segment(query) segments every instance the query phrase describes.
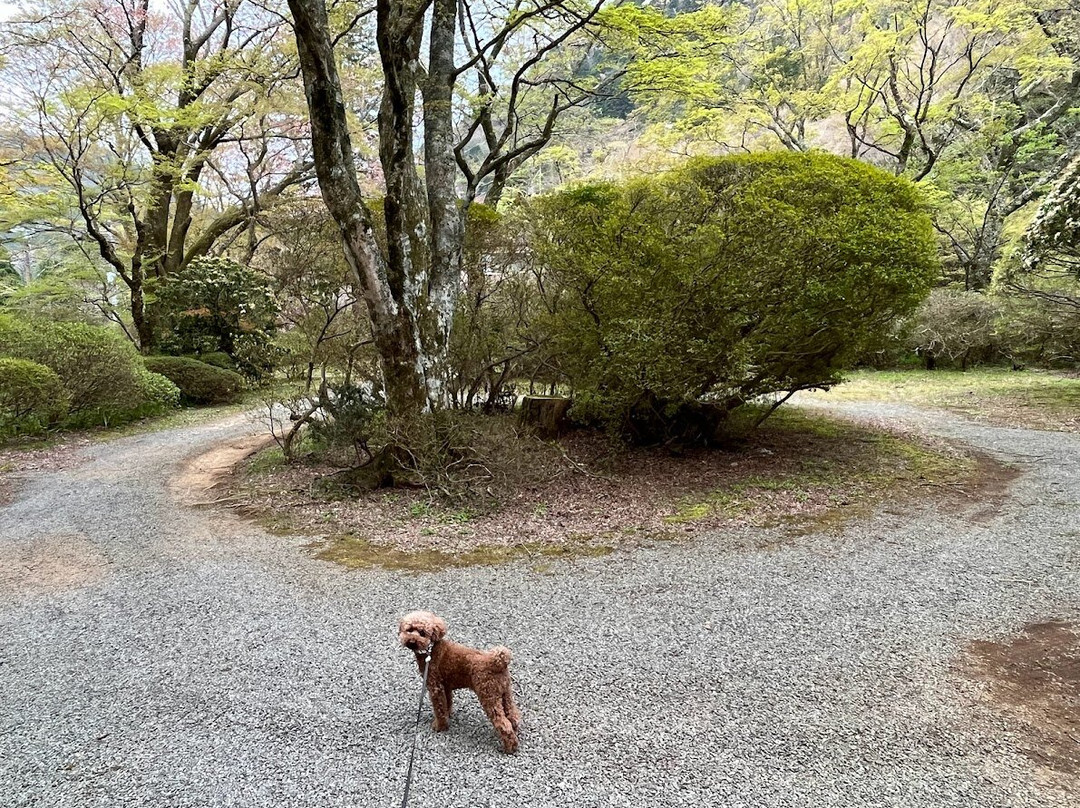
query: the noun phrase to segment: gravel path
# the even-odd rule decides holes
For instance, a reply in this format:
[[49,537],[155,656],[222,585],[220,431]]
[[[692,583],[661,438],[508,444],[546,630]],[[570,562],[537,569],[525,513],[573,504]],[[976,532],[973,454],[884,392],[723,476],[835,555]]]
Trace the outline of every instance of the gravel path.
[[272,537],[227,513],[176,505],[165,484],[185,457],[255,429],[242,420],[129,437],[83,449],[86,461],[66,471],[26,474],[15,501],[0,510],[0,806],[391,806],[399,804],[419,681],[410,658],[395,646],[395,620],[406,609],[429,606],[448,618],[454,638],[480,645],[509,644],[525,723],[520,754],[506,758],[472,696],[459,697],[450,733],[421,732],[414,806],[917,806],[921,808],[1076,805],[1076,795],[1045,784],[1002,723],[976,707],[980,691],[950,670],[967,640],[1011,635],[1028,621],[1075,616],[1080,605],[1079,436],[989,427],[899,407],[848,408],[888,419],[908,419],[1018,462],[1025,471],[998,512],[981,520],[933,509],[880,515],[848,526],[842,535],[811,535],[757,550],[731,535],[533,568],[528,562],[417,575],[380,571],[348,572],[302,554],[303,539]]

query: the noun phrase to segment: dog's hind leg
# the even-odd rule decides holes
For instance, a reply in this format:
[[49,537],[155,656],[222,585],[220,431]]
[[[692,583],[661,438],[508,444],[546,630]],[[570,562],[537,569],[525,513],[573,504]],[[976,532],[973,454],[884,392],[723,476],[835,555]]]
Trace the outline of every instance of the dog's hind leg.
[[502,740],[503,749],[507,753],[514,753],[517,749],[518,743],[516,733],[503,708],[503,701],[501,692],[481,699],[482,708]]

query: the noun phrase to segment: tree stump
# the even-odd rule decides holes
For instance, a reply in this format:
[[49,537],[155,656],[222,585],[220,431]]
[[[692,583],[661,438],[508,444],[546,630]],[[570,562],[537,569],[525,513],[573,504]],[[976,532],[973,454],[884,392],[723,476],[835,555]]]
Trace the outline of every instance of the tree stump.
[[568,420],[567,415],[571,405],[571,399],[557,396],[525,396],[522,400],[519,418],[519,423],[524,427],[531,429],[540,437],[544,439],[553,439],[564,433],[568,427]]

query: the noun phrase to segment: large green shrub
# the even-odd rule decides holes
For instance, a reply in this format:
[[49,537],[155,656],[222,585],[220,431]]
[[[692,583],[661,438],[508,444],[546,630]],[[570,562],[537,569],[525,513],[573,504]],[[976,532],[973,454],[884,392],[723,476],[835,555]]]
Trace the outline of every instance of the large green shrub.
[[225,258],[201,258],[193,261],[180,273],[160,289],[159,296],[162,308],[166,313],[169,330],[162,340],[162,347],[168,354],[205,354],[224,353],[233,359],[238,370],[250,378],[259,379],[272,372],[274,349],[271,343],[278,310],[268,279],[252,269]]
[[206,364],[229,370],[236,370],[236,363],[227,353],[221,352],[211,352],[191,357]]
[[139,354],[131,343],[107,327],[80,323],[56,322],[36,318],[32,320],[0,315],[0,355],[29,360],[51,368],[59,377],[68,395],[69,405],[65,426],[89,426],[97,424],[115,424],[154,412],[153,400],[149,398]]
[[1076,368],[1080,363],[1080,307],[1069,305],[1054,299],[1018,296],[998,296],[999,315],[995,332],[1002,353],[1016,366],[1029,365],[1058,368]]
[[821,154],[785,153],[701,160],[661,176],[621,184],[601,183],[575,187],[540,199],[529,213],[535,221],[532,249],[542,270],[550,330],[561,372],[575,391],[577,413],[607,422],[639,441],[710,438],[729,412],[758,397],[836,383],[840,370],[884,341],[895,318],[911,313],[939,274],[933,228],[913,185],[860,162]]
[[59,421],[67,412],[69,397],[59,376],[48,367],[28,360],[9,358],[0,358],[0,437],[14,433],[31,434],[38,432]]
[[145,365],[148,370],[166,377],[178,387],[182,400],[193,404],[219,404],[237,401],[243,388],[243,377],[236,372],[216,367],[187,357],[165,356],[145,357]]

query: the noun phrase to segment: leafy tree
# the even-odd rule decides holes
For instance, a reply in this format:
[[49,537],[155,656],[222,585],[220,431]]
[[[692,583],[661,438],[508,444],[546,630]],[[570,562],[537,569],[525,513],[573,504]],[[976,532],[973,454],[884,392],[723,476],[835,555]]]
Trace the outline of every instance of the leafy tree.
[[541,290],[530,261],[520,215],[503,216],[487,205],[473,205],[469,211],[463,256],[464,282],[455,317],[450,354],[451,368],[450,385],[452,404],[465,409],[479,408],[489,412],[508,406],[514,399],[513,383],[524,376],[532,375],[545,358],[546,341],[534,326]]
[[22,219],[67,230],[128,288],[132,328],[143,351],[154,350],[162,329],[157,289],[195,258],[208,254],[223,236],[234,232],[279,200],[287,189],[306,178],[310,169],[287,99],[296,59],[282,48],[283,19],[273,7],[247,0],[199,0],[156,7],[147,0],[94,0],[88,3],[65,0],[39,0],[6,25],[1,49],[8,62],[4,77],[18,88],[9,117],[23,159],[13,177],[27,206]]
[[357,304],[358,298],[340,243],[340,232],[319,199],[278,210],[268,223],[275,236],[256,256],[256,263],[273,282],[275,295],[281,306],[280,318],[283,324],[276,341],[283,351],[285,368],[293,367],[293,376],[303,378],[306,392],[310,393],[319,380],[328,374],[341,376],[347,383],[355,377],[369,379],[379,375],[371,345],[370,325],[365,314]]
[[252,378],[260,378],[273,369],[270,346],[274,333],[278,309],[268,278],[228,258],[200,258],[194,260],[162,289],[160,296],[169,314],[169,332],[161,347],[175,354],[196,354],[222,352],[231,357],[242,372]]
[[1024,237],[1022,248],[1014,259],[1005,264],[999,278],[1001,288],[1020,298],[1009,305],[1008,343],[1013,353],[1023,361],[1075,365],[1080,359],[1080,160],[1075,160],[1061,175],[1052,191],[1044,199]]
[[[1025,250],[1018,271],[1011,274],[1006,280],[1016,289],[1055,302],[1080,308],[1080,293],[1073,291],[1080,283],[1080,159],[1076,159],[1063,173],[1052,192],[1046,197],[1025,237]],[[1057,292],[1052,290],[1055,285],[1061,289]]]
[[912,185],[859,162],[821,154],[779,154],[700,160],[663,176],[618,185],[607,183],[579,186],[540,200],[535,207],[538,222],[532,246],[544,270],[549,322],[564,378],[574,389],[578,414],[599,418],[638,441],[710,439],[731,412],[754,399],[834,384],[840,370],[884,340],[896,318],[911,312],[938,276],[931,224]]
[[[1075,3],[1049,8],[1037,0],[925,0],[921,2],[805,0],[763,0],[759,2],[711,7],[665,19],[658,13],[622,7],[610,13],[614,20],[651,19],[668,34],[659,44],[643,47],[639,36],[619,44],[640,60],[654,53],[685,54],[712,49],[708,72],[691,68],[692,58],[670,66],[662,59],[647,59],[653,81],[632,89],[662,133],[660,143],[685,150],[786,148],[797,152],[818,147],[861,159],[923,183],[935,207],[935,224],[950,255],[947,270],[968,289],[986,288],[1007,237],[1006,220],[1042,195],[1080,143],[1080,129],[1073,111],[1080,106],[1080,64]],[[696,25],[693,18],[723,15],[723,25]]]

